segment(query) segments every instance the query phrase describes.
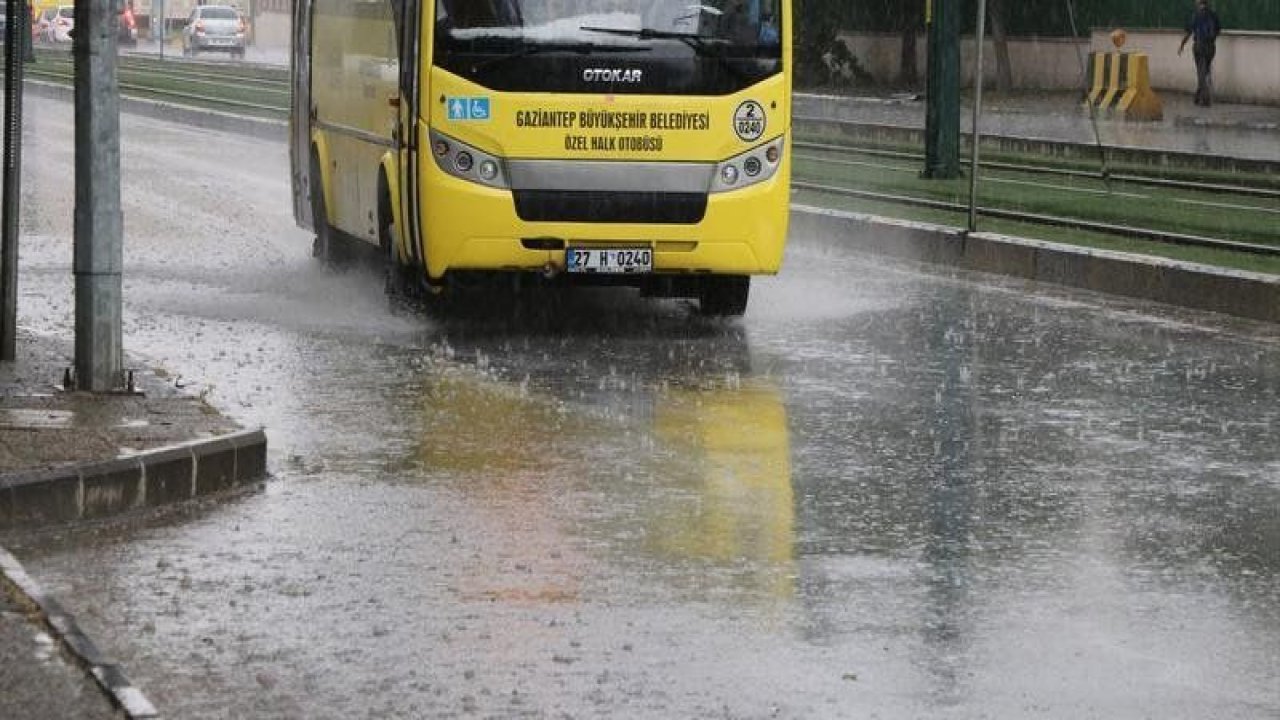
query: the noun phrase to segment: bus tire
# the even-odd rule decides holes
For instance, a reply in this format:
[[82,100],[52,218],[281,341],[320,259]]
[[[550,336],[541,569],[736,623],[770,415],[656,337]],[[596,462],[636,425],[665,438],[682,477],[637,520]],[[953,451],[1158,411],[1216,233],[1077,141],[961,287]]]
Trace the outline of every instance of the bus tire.
[[326,267],[337,268],[343,265],[346,259],[339,238],[327,220],[327,207],[324,196],[323,183],[318,156],[313,152],[311,160],[311,201],[313,226],[316,234],[311,254],[320,260]]
[[420,295],[419,286],[413,268],[401,262],[396,251],[394,227],[394,219],[392,215],[390,198],[385,177],[380,174],[379,179],[378,219],[379,225],[379,242],[385,261],[385,293],[395,302],[414,298]]
[[718,275],[704,278],[699,293],[699,310],[701,315],[716,317],[738,317],[744,314],[748,303],[750,284],[750,276],[726,275]]

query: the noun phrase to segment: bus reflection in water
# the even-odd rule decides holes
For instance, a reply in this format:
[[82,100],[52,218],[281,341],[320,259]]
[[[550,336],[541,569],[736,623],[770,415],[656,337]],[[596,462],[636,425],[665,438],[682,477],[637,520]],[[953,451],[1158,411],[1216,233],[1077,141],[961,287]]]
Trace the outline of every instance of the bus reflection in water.
[[[423,397],[422,441],[415,459],[455,506],[448,513],[464,545],[482,535],[484,552],[463,553],[465,566],[450,572],[464,600],[539,604],[583,601],[585,579],[600,562],[633,562],[645,556],[665,566],[691,570],[698,583],[678,591],[732,593],[737,601],[780,610],[795,594],[794,509],[787,413],[778,389],[765,381],[667,388],[644,397],[645,407],[628,406],[607,419],[584,413],[565,413],[559,400],[458,367],[439,373]],[[502,438],[503,452],[493,453],[492,438]],[[609,453],[618,442],[634,449]]]
[[676,456],[689,458],[695,469],[677,488],[692,496],[655,515],[649,536],[652,547],[667,556],[684,557],[729,570],[738,589],[760,601],[789,600],[795,591],[794,538],[794,499],[787,414],[778,388],[758,379],[730,389],[675,389],[660,397],[655,414],[655,432],[661,443],[677,450]]

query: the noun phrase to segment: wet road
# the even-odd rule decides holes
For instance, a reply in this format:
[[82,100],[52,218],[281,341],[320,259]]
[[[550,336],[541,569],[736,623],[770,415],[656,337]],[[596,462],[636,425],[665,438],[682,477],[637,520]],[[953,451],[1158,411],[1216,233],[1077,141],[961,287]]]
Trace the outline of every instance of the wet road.
[[[845,253],[818,238],[796,238],[783,277],[759,282],[745,322],[703,323],[680,303],[642,301],[622,291],[525,296],[521,313],[481,312],[446,322],[388,313],[375,273],[324,274],[307,258],[308,237],[291,226],[283,146],[125,118],[126,343],[245,422],[267,425],[275,479],[261,492],[176,517],[64,536],[14,549],[160,709],[180,718],[512,717],[949,718],[1262,718],[1280,715],[1280,446],[1280,337],[1273,328],[1122,300],[949,273]],[[70,106],[33,100],[20,308],[24,327],[70,334]]]

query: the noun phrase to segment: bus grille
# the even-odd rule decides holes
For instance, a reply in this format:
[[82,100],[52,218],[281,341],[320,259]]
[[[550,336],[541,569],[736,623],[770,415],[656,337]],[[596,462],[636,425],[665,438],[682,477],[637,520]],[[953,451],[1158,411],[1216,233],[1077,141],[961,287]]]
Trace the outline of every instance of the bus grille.
[[704,193],[616,192],[591,191],[514,190],[516,211],[521,220],[528,221],[678,224],[696,224],[704,218],[708,196]]

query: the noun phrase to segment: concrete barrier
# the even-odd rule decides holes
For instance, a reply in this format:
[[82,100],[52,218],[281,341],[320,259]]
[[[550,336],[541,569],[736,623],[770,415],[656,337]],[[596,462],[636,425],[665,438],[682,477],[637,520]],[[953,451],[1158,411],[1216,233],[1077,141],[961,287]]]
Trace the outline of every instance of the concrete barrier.
[[1127,53],[1123,56],[1125,80],[1121,97],[1116,105],[1116,113],[1125,120],[1140,121],[1158,121],[1163,119],[1163,103],[1150,84],[1148,56],[1144,53]]
[[0,475],[0,530],[35,527],[81,520],[99,519],[138,509],[161,506],[253,484],[266,478],[266,438],[262,429],[238,432],[217,438],[199,440],[101,462]]
[[1086,76],[1088,84],[1084,105],[1097,107],[1100,103],[1111,83],[1111,65],[1113,58],[1113,53],[1107,52],[1094,52],[1089,54],[1088,65]]
[[1280,323],[1280,276],[1240,271],[1168,259],[985,233],[967,233],[960,229],[795,204],[792,209],[791,236],[814,238],[833,246],[918,261],[949,265],[967,270],[1004,275],[1276,323]]
[[1112,113],[1125,120],[1156,121],[1163,119],[1163,103],[1150,85],[1148,56],[1142,52],[1092,52],[1089,57],[1085,106],[1094,106],[1099,112]]
[[[1223,31],[1216,44],[1217,50],[1213,68],[1214,94],[1218,101],[1280,105],[1280,32],[1235,31],[1227,29]],[[1151,84],[1154,88],[1192,94],[1196,87],[1196,75],[1190,46],[1179,56],[1177,51],[1184,33],[1180,30],[1156,29],[1127,29],[1127,46],[1143,51],[1149,56]],[[1090,50],[1105,50],[1111,46],[1110,29],[1094,29],[1091,34]]]

